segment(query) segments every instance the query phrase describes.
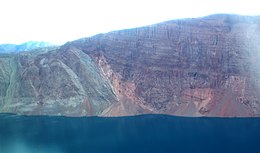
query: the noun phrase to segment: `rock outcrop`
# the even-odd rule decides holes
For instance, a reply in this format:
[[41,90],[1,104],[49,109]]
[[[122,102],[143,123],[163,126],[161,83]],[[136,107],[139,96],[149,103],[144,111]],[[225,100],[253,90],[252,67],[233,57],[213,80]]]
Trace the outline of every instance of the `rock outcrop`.
[[69,42],[62,46],[43,52],[36,51],[13,54],[0,55],[0,111],[25,114],[81,116],[85,115],[116,116],[155,113],[188,116],[209,116],[230,117],[241,116],[245,117],[254,116],[260,116],[260,17],[229,15],[214,15],[202,18],[174,20],[148,26],[111,32]]

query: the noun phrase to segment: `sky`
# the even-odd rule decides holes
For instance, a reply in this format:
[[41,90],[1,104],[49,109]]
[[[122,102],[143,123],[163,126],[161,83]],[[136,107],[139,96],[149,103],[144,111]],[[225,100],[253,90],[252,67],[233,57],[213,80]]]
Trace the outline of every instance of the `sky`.
[[130,28],[152,24],[173,19],[199,17],[217,13],[226,13],[246,15],[260,15],[260,5],[258,0],[0,0],[0,44],[7,43],[20,44],[29,41],[46,41],[55,44],[63,44],[63,43],[84,37],[88,37],[100,33],[105,33],[110,31]]

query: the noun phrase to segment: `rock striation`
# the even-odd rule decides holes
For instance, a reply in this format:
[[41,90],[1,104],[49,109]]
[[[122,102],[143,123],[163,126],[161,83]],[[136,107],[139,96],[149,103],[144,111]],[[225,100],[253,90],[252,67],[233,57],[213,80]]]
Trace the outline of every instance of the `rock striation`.
[[49,49],[43,52],[39,51],[24,52],[15,54],[0,54],[0,111],[24,114],[50,115],[89,116],[95,115],[104,116],[117,116],[146,114],[151,113],[190,116],[249,117],[260,116],[260,17],[219,14],[200,18],[175,20],[138,28],[115,31],[69,42],[62,46]]

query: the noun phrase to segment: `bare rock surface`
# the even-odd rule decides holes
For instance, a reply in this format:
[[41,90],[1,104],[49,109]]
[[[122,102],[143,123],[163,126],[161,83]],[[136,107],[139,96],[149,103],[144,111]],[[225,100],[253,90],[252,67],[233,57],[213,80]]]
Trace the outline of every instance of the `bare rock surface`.
[[44,52],[35,51],[13,54],[0,54],[0,111],[24,114],[85,116],[83,115],[119,116],[145,114],[150,113],[189,116],[249,117],[260,116],[260,17],[219,14],[201,18],[175,20],[138,28],[115,31],[69,42],[62,46],[54,48]]

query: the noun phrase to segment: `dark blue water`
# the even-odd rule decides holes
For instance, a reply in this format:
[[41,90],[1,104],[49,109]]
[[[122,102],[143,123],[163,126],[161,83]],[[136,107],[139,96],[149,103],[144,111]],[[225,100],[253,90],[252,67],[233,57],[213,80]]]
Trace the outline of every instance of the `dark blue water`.
[[192,118],[178,117],[159,115],[147,115],[131,117],[106,118],[94,117],[75,118],[61,117],[31,116],[33,117],[2,114],[0,117],[0,153],[136,153],[140,152],[155,153],[260,153],[260,118],[235,118],[231,119],[225,118]]

